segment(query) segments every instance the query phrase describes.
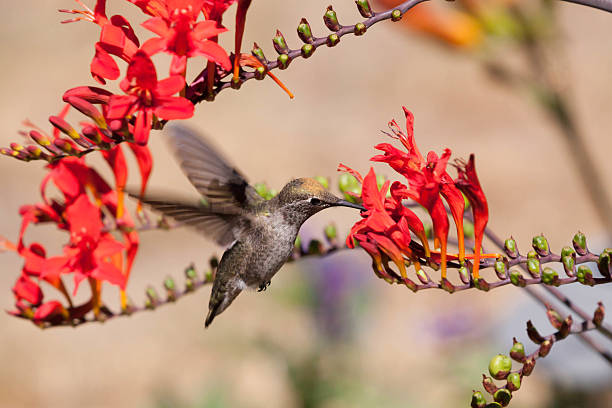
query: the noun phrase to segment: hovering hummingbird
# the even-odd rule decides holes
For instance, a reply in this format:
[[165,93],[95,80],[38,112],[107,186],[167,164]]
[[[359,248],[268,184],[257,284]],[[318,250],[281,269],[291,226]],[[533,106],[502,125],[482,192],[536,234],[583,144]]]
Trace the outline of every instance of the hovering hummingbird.
[[182,202],[165,198],[145,197],[142,201],[171,219],[192,227],[222,246],[230,245],[221,258],[214,280],[205,324],[207,328],[216,316],[224,311],[242,291],[248,288],[263,290],[269,285],[272,278],[290,256],[300,227],[309,217],[328,207],[342,206],[365,210],[362,206],[337,198],[313,178],[301,178],[293,180],[286,184],[277,196],[269,200],[262,198],[241,173],[226,161],[210,144],[187,127],[174,125],[168,128],[170,143],[183,171],[202,197],[198,203]]

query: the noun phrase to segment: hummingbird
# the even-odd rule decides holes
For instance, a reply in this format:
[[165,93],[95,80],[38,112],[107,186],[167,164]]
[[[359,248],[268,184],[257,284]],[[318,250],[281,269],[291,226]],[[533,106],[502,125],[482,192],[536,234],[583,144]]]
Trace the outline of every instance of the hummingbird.
[[170,145],[184,173],[201,196],[200,201],[194,202],[150,196],[141,198],[142,202],[167,217],[192,228],[222,246],[229,246],[222,255],[214,278],[205,327],[209,326],[215,317],[226,309],[243,290],[252,289],[265,290],[270,284],[271,280],[291,255],[298,232],[302,224],[313,215],[327,208],[341,206],[354,208],[364,211],[364,207],[337,197],[317,181],[311,178],[300,178],[289,181],[274,198],[267,200],[260,196],[243,175],[233,166],[207,141],[189,127],[175,125],[168,127]]

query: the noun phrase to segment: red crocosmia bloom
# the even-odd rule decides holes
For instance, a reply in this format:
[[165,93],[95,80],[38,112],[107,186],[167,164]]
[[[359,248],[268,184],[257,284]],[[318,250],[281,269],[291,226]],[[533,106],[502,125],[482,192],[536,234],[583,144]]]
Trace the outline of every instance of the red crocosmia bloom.
[[26,275],[22,274],[15,284],[13,288],[13,292],[18,300],[24,300],[35,306],[39,305],[42,301],[43,297],[42,291],[37,283],[32,280]]
[[203,9],[205,15],[207,19],[215,21],[220,24],[222,20],[222,16],[231,5],[237,1],[235,0],[204,0]]
[[33,319],[36,322],[47,321],[54,320],[52,319],[60,315],[63,319],[68,317],[68,311],[64,307],[59,301],[48,301],[39,306],[34,314]]
[[225,50],[215,41],[208,40],[228,30],[218,25],[214,20],[196,22],[198,16],[203,5],[203,0],[167,0],[168,18],[154,17],[146,21],[142,25],[149,30],[159,35],[159,38],[153,38],[145,42],[142,48],[147,54],[152,55],[162,51],[173,55],[170,71],[170,75],[185,75],[187,58],[202,56],[220,65],[226,70],[231,70],[231,63]]
[[121,289],[125,289],[126,277],[111,261],[112,256],[121,253],[125,246],[119,242],[110,234],[102,231],[103,226],[100,217],[100,209],[90,202],[87,196],[83,195],[76,200],[73,204],[66,209],[66,218],[70,226],[71,244],[63,250],[67,260],[66,265],[69,271],[74,272],[75,294],[79,284],[83,279],[88,277],[118,285]]
[[90,66],[92,76],[99,82],[104,84],[106,79],[114,80],[118,78],[120,73],[119,68],[111,55],[117,56],[128,63],[139,47],[139,41],[134,31],[129,23],[123,16],[115,15],[108,19],[105,9],[106,4],[106,0],[98,0],[93,11],[86,6],[81,1],[75,0],[86,10],[61,10],[59,11],[80,15],[79,17],[62,22],[67,23],[82,20],[90,21],[100,26],[101,30],[100,39],[95,45],[95,54]]
[[472,208],[474,223],[474,234],[475,238],[473,275],[476,280],[479,276],[479,267],[481,251],[481,247],[485,229],[488,222],[489,213],[487,200],[481,187],[475,168],[475,158],[473,153],[466,164],[464,161],[458,161],[457,167],[458,177],[455,182],[456,187],[461,190],[468,200]]
[[126,78],[121,82],[120,87],[128,95],[112,95],[109,101],[107,119],[122,119],[138,112],[135,122],[133,135],[136,143],[143,145],[147,143],[153,120],[153,115],[165,120],[180,119],[185,119],[193,116],[194,106],[190,101],[182,97],[175,97],[171,96],[184,89],[185,83],[184,78],[178,75],[174,75],[158,82],[155,67],[149,56],[144,51],[137,51],[129,65]]
[[[141,182],[140,197],[144,197],[147,185],[152,169],[153,164],[153,160],[152,156],[148,147],[144,146],[140,146],[129,142],[129,146],[133,153],[136,158],[139,168],[141,176]],[[143,203],[139,202],[138,207],[139,213],[142,209],[142,204]]]

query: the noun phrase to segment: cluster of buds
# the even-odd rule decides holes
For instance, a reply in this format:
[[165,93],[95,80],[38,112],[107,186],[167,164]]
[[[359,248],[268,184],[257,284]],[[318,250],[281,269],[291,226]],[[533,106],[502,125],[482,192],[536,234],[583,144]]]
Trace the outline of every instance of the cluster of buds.
[[[493,396],[494,402],[488,403],[483,393],[475,390],[472,395],[471,408],[483,408],[504,407],[509,405],[514,392],[519,390],[524,379],[532,373],[537,359],[545,357],[549,354],[553,345],[557,342],[564,339],[573,334],[583,333],[589,330],[595,330],[601,326],[605,313],[603,305],[600,301],[591,320],[575,328],[571,314],[564,318],[555,310],[551,306],[547,306],[547,314],[550,324],[558,331],[548,336],[542,336],[530,321],[527,322],[527,334],[530,340],[538,346],[531,354],[526,354],[524,345],[513,338],[513,344],[508,355],[498,354],[491,359],[488,367],[490,376],[483,374],[482,385],[486,392]],[[513,359],[520,367],[513,370]]]

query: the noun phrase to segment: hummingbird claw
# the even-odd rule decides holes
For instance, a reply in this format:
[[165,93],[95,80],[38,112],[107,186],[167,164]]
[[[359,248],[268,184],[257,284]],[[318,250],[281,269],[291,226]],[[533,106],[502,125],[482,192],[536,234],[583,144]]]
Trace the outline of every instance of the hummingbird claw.
[[263,283],[259,286],[259,287],[257,291],[260,292],[264,291],[270,286],[271,282],[272,281],[268,281]]

